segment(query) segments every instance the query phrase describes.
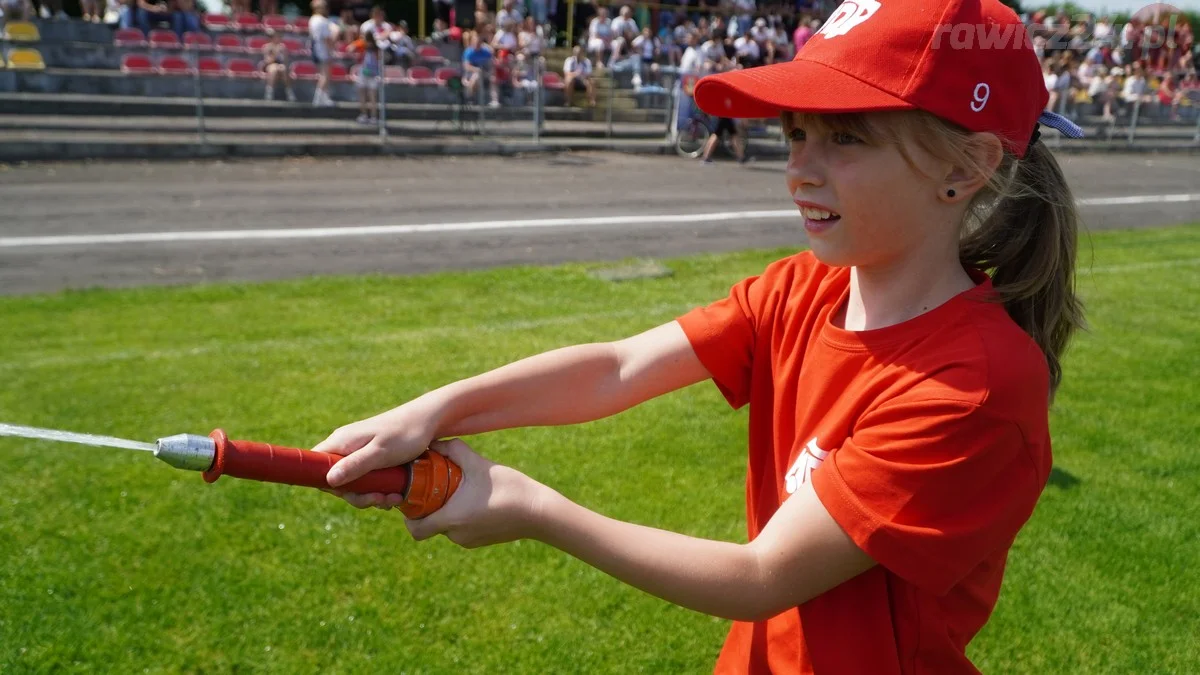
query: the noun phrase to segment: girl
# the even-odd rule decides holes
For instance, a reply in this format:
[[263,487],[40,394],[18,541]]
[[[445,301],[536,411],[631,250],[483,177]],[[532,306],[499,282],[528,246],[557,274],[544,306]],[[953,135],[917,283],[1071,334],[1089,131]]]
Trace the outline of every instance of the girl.
[[[327,476],[334,487],[373,469],[406,462],[430,446],[463,467],[463,483],[441,511],[406,524],[416,540],[442,534],[467,548],[534,537],[635,586],[681,606],[735,620],[715,667],[719,673],[977,673],[964,652],[996,604],[1008,551],[1039,497],[1051,468],[1047,407],[1062,378],[1061,354],[1083,315],[1073,288],[1077,215],[1061,170],[1037,133],[1039,121],[1079,136],[1078,128],[1049,112],[1040,69],[1017,16],[997,0],[892,0],[844,4],[791,62],[706,77],[696,86],[696,102],[713,116],[758,118],[779,113],[791,142],[786,181],[812,249],[773,263],[761,275],[736,283],[728,297],[626,340],[557,349],[439,389],[390,411],[338,429],[315,449],[348,455]],[[451,437],[519,426],[570,424],[611,415],[650,398],[710,378],[734,407],[750,404],[747,492],[749,544],[708,541],[604,518],[512,469],[491,463]],[[354,506],[394,507],[398,495],[343,495]],[[991,29],[1008,36],[976,49],[975,35]]]

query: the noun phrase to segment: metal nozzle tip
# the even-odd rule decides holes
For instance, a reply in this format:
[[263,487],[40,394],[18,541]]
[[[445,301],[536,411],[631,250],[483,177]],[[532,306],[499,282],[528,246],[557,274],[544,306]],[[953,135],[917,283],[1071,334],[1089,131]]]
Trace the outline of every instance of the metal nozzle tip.
[[205,436],[189,434],[178,434],[157,440],[154,456],[176,468],[197,471],[206,471],[211,468],[216,454],[216,444],[212,439]]

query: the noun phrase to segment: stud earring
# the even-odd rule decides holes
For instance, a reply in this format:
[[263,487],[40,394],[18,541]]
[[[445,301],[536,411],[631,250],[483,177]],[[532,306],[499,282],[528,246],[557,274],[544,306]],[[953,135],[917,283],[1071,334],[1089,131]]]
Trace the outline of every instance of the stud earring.
[[952,188],[947,190],[947,196],[951,198],[955,197],[956,193],[954,189]]

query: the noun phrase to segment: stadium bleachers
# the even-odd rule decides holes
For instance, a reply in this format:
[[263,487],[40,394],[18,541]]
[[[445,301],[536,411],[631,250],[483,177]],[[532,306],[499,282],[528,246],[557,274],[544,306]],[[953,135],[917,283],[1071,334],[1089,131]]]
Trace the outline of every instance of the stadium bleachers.
[[7,67],[12,70],[35,71],[41,71],[47,68],[41,54],[37,49],[31,48],[15,48],[10,50],[7,56]]
[[10,42],[24,42],[35,43],[41,40],[40,32],[36,25],[32,23],[20,21],[12,21],[4,25],[3,40]]

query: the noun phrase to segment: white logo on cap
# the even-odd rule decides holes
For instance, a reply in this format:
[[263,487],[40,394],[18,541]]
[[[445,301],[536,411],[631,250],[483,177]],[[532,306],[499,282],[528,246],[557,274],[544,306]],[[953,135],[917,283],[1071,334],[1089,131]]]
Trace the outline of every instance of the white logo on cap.
[[852,29],[869,19],[882,5],[876,0],[846,0],[837,8],[833,14],[817,33],[824,36],[828,39],[846,34]]

